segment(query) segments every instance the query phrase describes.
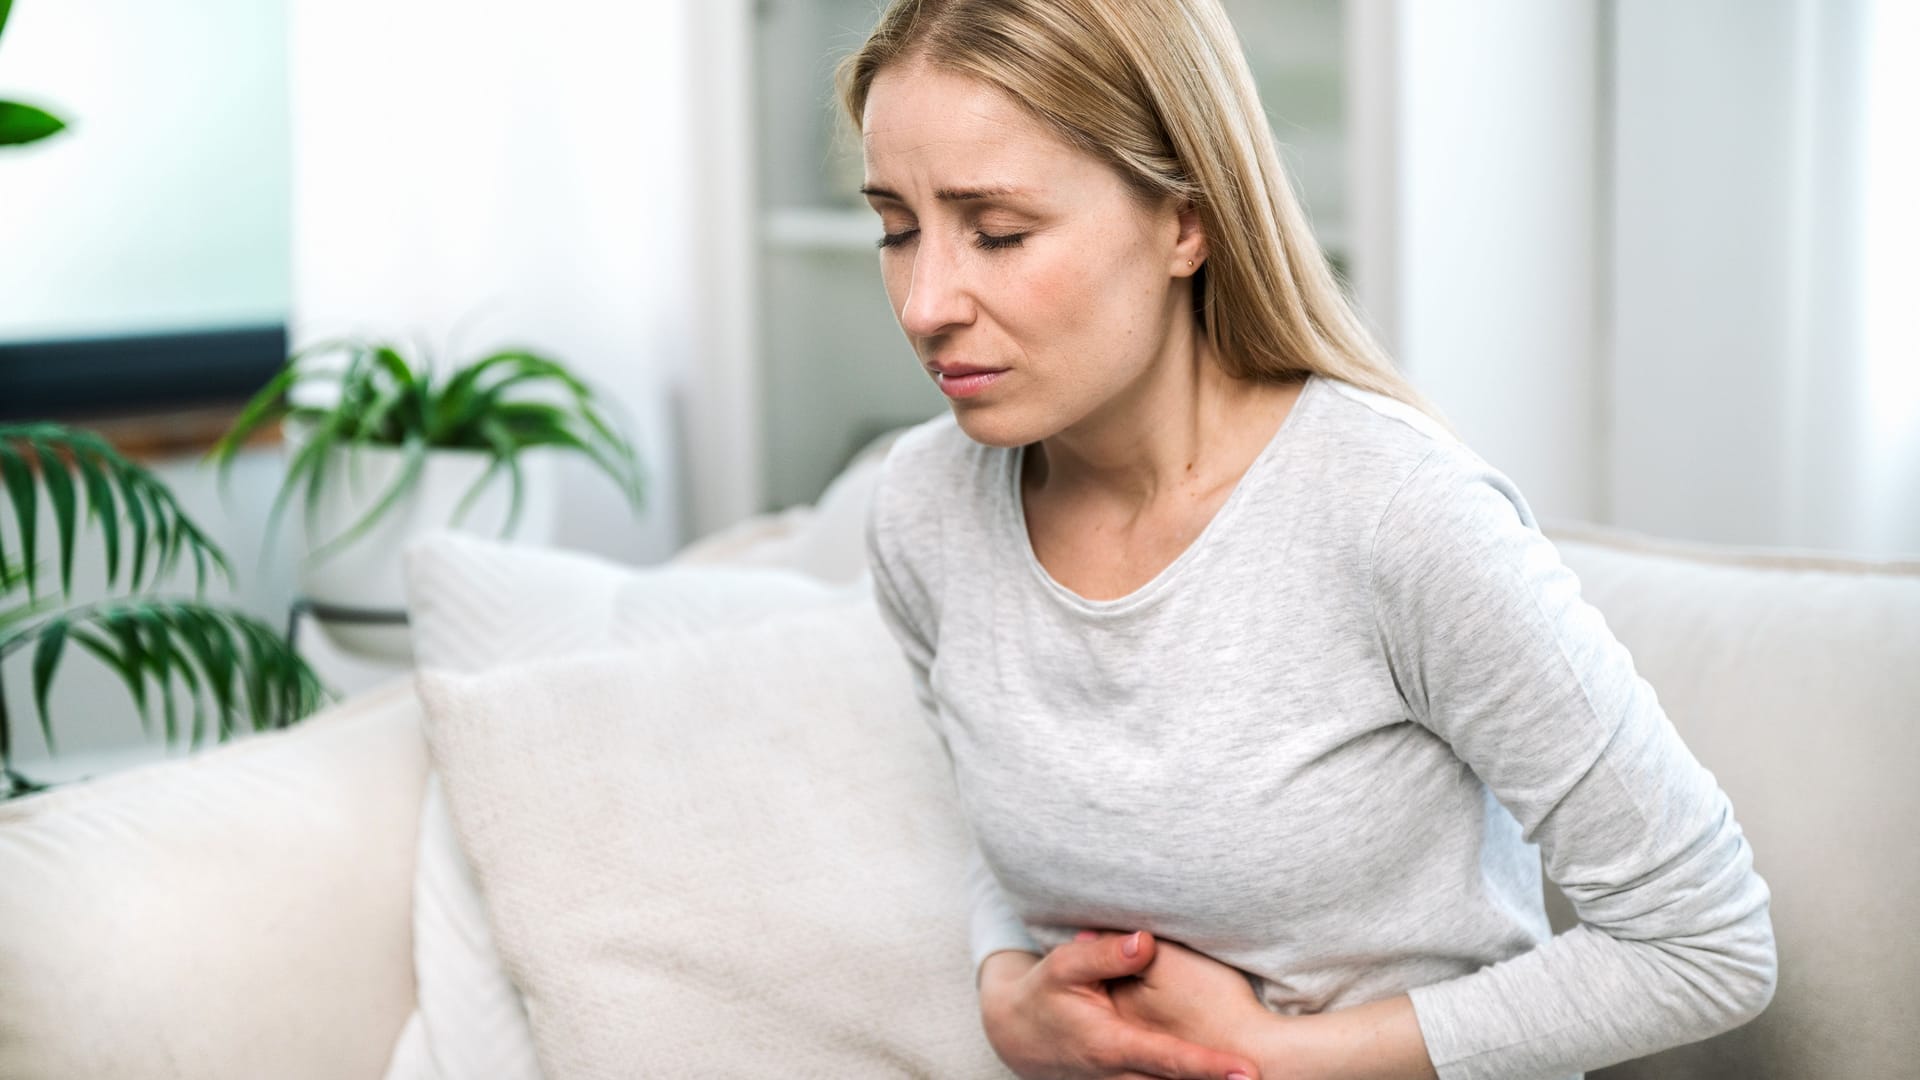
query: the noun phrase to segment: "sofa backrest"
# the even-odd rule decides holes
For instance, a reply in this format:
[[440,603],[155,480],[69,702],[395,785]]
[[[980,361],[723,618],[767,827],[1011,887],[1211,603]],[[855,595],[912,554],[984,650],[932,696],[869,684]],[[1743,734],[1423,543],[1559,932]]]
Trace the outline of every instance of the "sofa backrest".
[[[1769,885],[1780,972],[1774,1002],[1757,1020],[1718,1037],[1590,1074],[1591,1080],[1738,1080],[1914,1076],[1920,1068],[1920,928],[1920,854],[1914,842],[1920,804],[1912,773],[1920,758],[1920,562],[1875,562],[1660,541],[1634,534],[1569,523],[1544,529],[1646,679],[1694,756],[1718,779],[1753,850],[1755,869]],[[1553,895],[1556,931],[1565,925],[1567,906]]]

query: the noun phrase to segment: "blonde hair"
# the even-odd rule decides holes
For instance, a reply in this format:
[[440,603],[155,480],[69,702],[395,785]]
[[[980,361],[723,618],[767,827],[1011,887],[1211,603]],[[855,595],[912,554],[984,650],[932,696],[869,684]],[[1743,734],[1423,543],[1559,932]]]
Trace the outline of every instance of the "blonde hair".
[[1285,173],[1239,41],[1218,0],[892,0],[864,44],[840,63],[836,76],[841,102],[858,131],[873,80],[888,65],[918,60],[996,86],[1072,143],[1112,166],[1147,206],[1171,197],[1196,207],[1207,239],[1208,257],[1195,276],[1195,313],[1229,375],[1269,381],[1299,381],[1312,371],[1402,401],[1447,426],[1441,415],[1398,371],[1348,303],[1315,239]]

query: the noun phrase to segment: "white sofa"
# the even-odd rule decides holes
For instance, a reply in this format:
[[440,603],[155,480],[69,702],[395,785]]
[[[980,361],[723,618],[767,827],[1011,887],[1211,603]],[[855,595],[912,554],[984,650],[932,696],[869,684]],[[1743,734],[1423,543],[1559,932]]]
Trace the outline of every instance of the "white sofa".
[[[380,1080],[416,1004],[411,913],[427,755],[413,680],[404,677],[340,703],[294,728],[0,805],[0,1077],[253,1077]],[[1673,543],[1568,523],[1546,530],[1652,685],[1688,744],[1728,792],[1771,890],[1782,973],[1772,1007],[1755,1022],[1705,1042],[1589,1074],[1606,1078],[1884,1078],[1920,1076],[1920,847],[1920,802],[1910,775],[1920,756],[1920,563],[1874,563]],[[841,581],[860,573],[865,483],[849,474],[821,505],[758,519],[687,549],[677,561],[785,564]],[[1549,907],[1560,930],[1569,910],[1550,887]]]

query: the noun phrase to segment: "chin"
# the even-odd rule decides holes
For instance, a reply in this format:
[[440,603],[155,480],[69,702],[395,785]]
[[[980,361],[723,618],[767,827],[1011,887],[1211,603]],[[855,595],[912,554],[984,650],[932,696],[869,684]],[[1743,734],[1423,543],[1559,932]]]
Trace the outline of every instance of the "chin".
[[1029,420],[1024,421],[1003,408],[971,406],[957,403],[950,403],[958,425],[967,436],[977,443],[1000,448],[1014,448],[1036,442],[1046,434]]

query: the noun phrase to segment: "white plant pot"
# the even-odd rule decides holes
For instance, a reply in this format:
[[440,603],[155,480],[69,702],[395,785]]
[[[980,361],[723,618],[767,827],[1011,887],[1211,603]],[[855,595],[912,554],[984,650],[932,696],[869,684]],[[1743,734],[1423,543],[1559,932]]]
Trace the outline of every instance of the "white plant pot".
[[[488,482],[457,525],[452,522],[454,510],[470,486],[484,474],[491,456],[480,450],[432,448],[414,485],[356,540],[316,562],[310,554],[357,523],[401,472],[404,454],[397,448],[363,446],[352,450],[339,447],[328,450],[324,482],[311,529],[307,528],[303,489],[290,494],[285,511],[301,537],[296,575],[298,595],[318,604],[380,612],[405,611],[402,554],[410,541],[425,532],[449,528],[491,537],[500,537],[510,507],[511,479],[504,469]],[[554,463],[549,450],[533,449],[519,455],[523,479],[521,515],[511,540],[519,544],[546,545],[552,543],[556,516]],[[405,664],[413,662],[407,626],[314,619],[335,647],[363,656]],[[289,462],[306,443],[306,425],[288,422],[282,436]]]

